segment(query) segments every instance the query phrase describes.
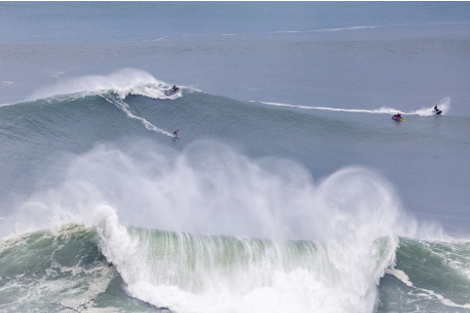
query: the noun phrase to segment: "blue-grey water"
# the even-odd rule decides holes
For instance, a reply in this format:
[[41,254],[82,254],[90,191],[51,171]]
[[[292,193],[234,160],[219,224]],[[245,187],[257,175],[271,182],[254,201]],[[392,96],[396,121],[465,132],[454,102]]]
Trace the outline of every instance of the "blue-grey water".
[[[0,311],[5,312],[401,312],[469,312],[470,301],[470,4],[465,2],[0,2]],[[176,83],[182,92],[168,97],[164,92]],[[394,122],[390,116],[400,111],[407,122]],[[435,104],[444,112],[440,116],[432,113]],[[179,129],[179,139],[173,138],[173,130]]]

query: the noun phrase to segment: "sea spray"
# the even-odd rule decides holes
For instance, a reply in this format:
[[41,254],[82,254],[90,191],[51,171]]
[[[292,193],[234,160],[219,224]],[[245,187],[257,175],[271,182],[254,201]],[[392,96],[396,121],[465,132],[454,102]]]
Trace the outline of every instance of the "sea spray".
[[360,168],[343,169],[316,184],[304,167],[290,161],[270,158],[257,160],[249,158],[220,143],[200,140],[180,152],[145,142],[134,143],[125,149],[100,145],[93,150],[70,161],[67,174],[57,187],[47,191],[40,191],[16,213],[15,223],[30,223],[39,228],[57,227],[72,222],[97,228],[101,251],[120,274],[132,296],[158,307],[166,307],[178,312],[372,312],[376,302],[376,286],[380,278],[394,261],[397,244],[395,229],[401,218],[401,211],[392,188],[374,172]]
[[106,76],[102,75],[90,75],[72,78],[42,89],[35,91],[26,99],[30,101],[51,98],[66,95],[77,95],[81,96],[92,95],[99,95],[104,93],[113,92],[117,94],[121,99],[125,99],[129,95],[139,95],[154,99],[160,99],[177,98],[180,94],[169,97],[165,95],[164,90],[170,87],[162,81],[156,79],[148,72],[131,68],[126,68]]
[[[289,309],[298,312],[309,312],[314,309],[324,312],[360,312],[372,310],[374,303],[374,280],[365,296],[361,287],[367,287],[370,282],[364,283],[363,278],[356,275],[347,275],[358,269],[338,267],[326,246],[308,241],[275,241],[226,236],[208,236],[156,231],[137,228],[126,229],[116,223],[116,216],[112,213],[99,228],[103,243],[103,253],[111,260],[126,281],[128,290],[133,296],[159,307],[168,307],[172,310],[180,312],[257,312],[261,311],[282,312]],[[389,253],[393,251],[393,245],[386,240],[376,240],[362,262],[379,264],[384,261],[376,252],[385,248]],[[348,276],[352,281],[347,284]]]

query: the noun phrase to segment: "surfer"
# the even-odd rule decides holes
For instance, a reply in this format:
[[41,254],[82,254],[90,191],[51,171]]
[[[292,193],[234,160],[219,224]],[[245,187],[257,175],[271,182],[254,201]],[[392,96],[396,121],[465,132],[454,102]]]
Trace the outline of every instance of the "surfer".
[[179,139],[178,135],[179,131],[179,129],[176,129],[173,134],[174,138],[175,138]]
[[180,90],[179,89],[176,85],[173,85],[173,87],[171,89],[172,92],[176,92]]

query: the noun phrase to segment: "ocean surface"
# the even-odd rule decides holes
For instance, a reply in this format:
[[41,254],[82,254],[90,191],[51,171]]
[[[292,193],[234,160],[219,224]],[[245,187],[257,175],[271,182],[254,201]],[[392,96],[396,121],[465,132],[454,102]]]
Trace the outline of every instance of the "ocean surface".
[[[470,312],[470,2],[0,2],[0,312],[72,312],[295,313]],[[164,92],[176,83],[182,91],[169,96]],[[391,116],[400,111],[407,122],[392,121]],[[432,113],[435,104],[444,112],[440,116]],[[179,129],[179,139],[173,137],[173,130]]]

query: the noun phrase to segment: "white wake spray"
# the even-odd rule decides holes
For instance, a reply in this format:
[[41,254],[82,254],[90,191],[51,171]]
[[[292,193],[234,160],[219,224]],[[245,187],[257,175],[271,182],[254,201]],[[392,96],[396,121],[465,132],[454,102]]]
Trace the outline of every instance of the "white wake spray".
[[[292,108],[307,110],[318,110],[340,112],[360,113],[377,114],[395,114],[398,112],[409,115],[430,116],[434,115],[433,111],[434,105],[425,108],[421,108],[417,110],[411,111],[403,111],[393,108],[386,107],[382,107],[377,109],[349,109],[329,107],[319,106],[309,106],[289,104],[273,102],[265,102],[261,101],[259,103],[271,106],[287,107]],[[451,100],[448,96],[440,101],[437,105],[439,109],[443,111],[443,115],[449,112]]]
[[132,119],[135,119],[139,121],[144,125],[147,130],[154,131],[161,134],[165,135],[169,137],[173,137],[174,136],[170,133],[159,128],[144,118],[139,116],[138,116],[132,112],[129,106],[124,100],[119,97],[117,97],[112,94],[107,94],[102,96],[110,103],[114,105],[123,111],[126,115],[128,117]]

